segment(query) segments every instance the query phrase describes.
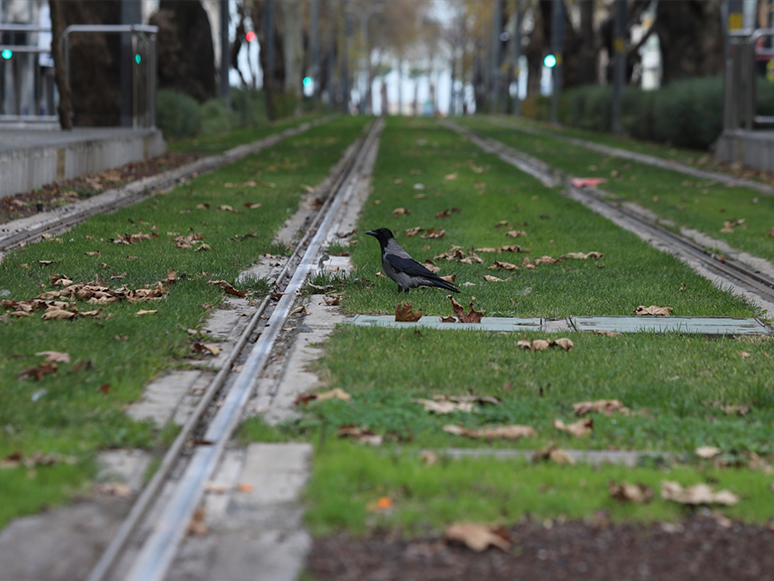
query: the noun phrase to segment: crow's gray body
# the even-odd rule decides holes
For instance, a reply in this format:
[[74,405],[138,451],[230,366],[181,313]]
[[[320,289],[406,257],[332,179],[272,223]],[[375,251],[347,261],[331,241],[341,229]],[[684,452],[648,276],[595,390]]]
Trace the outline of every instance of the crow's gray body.
[[380,228],[373,231],[369,231],[365,233],[376,237],[380,244],[382,253],[382,264],[384,273],[397,283],[399,291],[408,293],[409,289],[421,286],[439,287],[454,292],[460,292],[456,286],[442,279],[424,266],[415,260],[398,244],[390,230],[386,228]]

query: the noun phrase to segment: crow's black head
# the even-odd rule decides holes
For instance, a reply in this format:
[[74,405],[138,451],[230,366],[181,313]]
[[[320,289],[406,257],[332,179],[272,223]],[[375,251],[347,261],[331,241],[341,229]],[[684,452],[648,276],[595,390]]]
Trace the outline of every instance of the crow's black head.
[[375,230],[370,230],[366,232],[366,234],[374,236],[379,242],[382,247],[383,247],[388,243],[390,239],[394,238],[393,233],[387,228],[382,227]]

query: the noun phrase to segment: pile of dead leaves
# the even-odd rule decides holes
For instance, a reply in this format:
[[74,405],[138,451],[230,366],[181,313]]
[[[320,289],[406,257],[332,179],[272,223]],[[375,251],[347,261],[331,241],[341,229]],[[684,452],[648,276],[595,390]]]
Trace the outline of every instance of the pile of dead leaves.
[[671,307],[666,307],[654,305],[647,307],[640,305],[634,311],[635,314],[639,316],[651,315],[656,316],[668,316],[672,314],[673,310]]
[[516,343],[517,347],[533,352],[536,351],[544,351],[551,347],[559,347],[566,351],[571,351],[574,346],[573,342],[568,338],[563,338],[547,340],[539,339],[531,340],[524,338]]
[[413,310],[413,303],[409,301],[405,303],[398,303],[395,312],[395,322],[417,322],[423,315],[422,310],[415,312]]
[[412,402],[422,405],[426,412],[442,415],[459,412],[464,413],[470,413],[474,411],[474,404],[481,405],[498,405],[502,402],[496,397],[468,395],[464,396],[434,395],[432,400],[428,399],[411,399]]

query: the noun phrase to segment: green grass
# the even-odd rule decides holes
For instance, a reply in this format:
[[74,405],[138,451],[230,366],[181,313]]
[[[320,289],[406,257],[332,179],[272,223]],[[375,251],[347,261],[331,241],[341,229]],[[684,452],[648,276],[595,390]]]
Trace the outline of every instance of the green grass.
[[[442,533],[442,528],[454,522],[465,521],[512,524],[527,514],[538,519],[563,517],[574,520],[591,516],[597,511],[605,511],[612,520],[677,521],[697,510],[660,499],[660,483],[664,480],[676,481],[685,486],[705,482],[718,489],[728,489],[744,498],[738,505],[722,510],[728,517],[749,522],[763,523],[774,517],[774,505],[771,501],[770,477],[760,473],[705,468],[674,467],[661,469],[608,466],[594,468],[587,465],[565,466],[550,464],[531,465],[526,460],[446,459],[427,466],[416,453],[394,449],[372,450],[357,444],[331,441],[318,447],[308,497],[311,502],[306,518],[313,534],[324,535],[343,529],[355,534],[363,534],[376,527],[399,529],[406,536],[421,536]],[[654,499],[648,504],[619,503],[608,495],[608,481],[646,484],[654,490]],[[383,495],[393,500],[393,509],[381,513],[372,513],[366,507]]]
[[[516,346],[518,339],[547,337],[539,333],[508,334],[473,331],[405,330],[342,326],[329,338],[317,369],[330,388],[339,387],[353,395],[350,402],[335,400],[306,404],[302,418],[271,429],[256,418],[245,423],[242,438],[275,441],[301,439],[314,442],[317,448],[307,521],[317,535],[343,528],[361,533],[382,525],[417,535],[456,520],[516,522],[522,515],[587,517],[599,509],[610,511],[616,519],[678,520],[687,510],[659,500],[645,506],[618,505],[607,497],[607,479],[639,481],[654,485],[667,478],[687,484],[709,479],[744,495],[738,507],[724,511],[734,518],[761,521],[773,516],[768,477],[745,469],[710,470],[692,453],[697,446],[717,445],[725,459],[744,463],[748,453],[774,456],[774,347],[772,342],[647,333],[612,337],[572,333],[573,351],[528,352]],[[406,298],[429,315],[451,315],[451,308],[443,290],[422,288],[400,296],[393,281],[375,275],[381,269],[377,242],[361,232],[386,225],[415,259],[426,260],[456,244],[466,249],[517,243],[532,250],[530,254],[483,254],[484,264],[437,261],[443,275],[455,273],[463,291],[457,298],[465,306],[472,295],[487,316],[551,317],[630,314],[638,304],[672,306],[676,315],[760,316],[750,304],[718,289],[679,262],[620,229],[429,120],[389,118],[373,177],[373,191],[360,218],[358,243],[351,249],[355,270],[343,287],[343,308],[350,313],[391,313]],[[457,447],[539,448],[550,444],[569,448],[643,450],[673,454],[681,464],[666,472],[656,465],[637,469],[541,466],[481,459],[425,466],[416,460],[419,449]],[[593,435],[577,439],[550,426],[553,419],[574,422],[573,402],[614,397],[642,416],[595,415]],[[410,399],[470,393],[500,397],[501,405],[482,407],[473,414],[430,415]],[[447,423],[472,427],[518,424],[534,426],[539,436],[514,442],[484,442],[450,435],[442,430]],[[598,262],[569,260],[511,272],[487,270],[495,259],[520,264],[523,257],[594,251],[605,253]],[[347,424],[365,426],[386,439],[381,450],[338,442],[335,430]],[[385,518],[367,512],[366,504],[385,494],[396,500],[396,509]],[[404,228],[444,228],[445,238],[404,237]],[[502,219],[528,235],[511,239],[495,226]],[[750,405],[750,412],[742,417],[723,414],[721,405]],[[512,279],[501,283],[484,282],[484,273]],[[460,208],[448,218],[435,218],[438,211]],[[392,217],[393,209],[408,208],[411,214]]]
[[237,146],[264,138],[287,129],[296,127],[304,123],[318,119],[322,116],[317,114],[285,119],[272,123],[268,123],[257,128],[237,129],[225,134],[198,135],[194,137],[171,140],[168,147],[169,151],[198,152],[213,155],[222,153],[227,150]]
[[[735,248],[774,262],[774,238],[767,234],[774,226],[774,196],[768,196],[750,188],[727,186],[711,180],[702,180],[673,171],[599,154],[583,147],[572,145],[547,136],[536,136],[503,127],[496,127],[482,120],[462,122],[481,134],[501,141],[546,162],[568,175],[579,177],[600,177],[608,179],[600,188],[615,195],[620,200],[634,202],[673,222],[676,228],[683,227],[691,228],[723,241]],[[734,228],[732,233],[721,232],[726,221],[735,221],[743,218],[744,223]]]
[[[139,303],[118,302],[104,306],[100,317],[61,321],[43,321],[39,312],[28,318],[9,318],[0,328],[0,459],[18,450],[28,456],[38,452],[74,455],[80,460],[75,468],[38,467],[36,471],[43,486],[11,471],[0,470],[0,480],[25,486],[28,497],[17,505],[12,497],[0,496],[0,505],[19,507],[0,513],[0,526],[9,518],[64,499],[93,473],[93,457],[98,449],[114,447],[151,447],[164,445],[174,433],[166,429],[157,434],[149,423],[134,422],[124,414],[125,405],[138,399],[146,382],[193,355],[188,328],[196,328],[207,318],[207,305],[216,305],[224,298],[223,290],[206,282],[223,279],[233,283],[240,271],[253,264],[261,253],[283,251],[271,243],[273,236],[296,209],[304,190],[302,184],[319,184],[364,126],[364,119],[340,118],[184,185],[136,205],[93,218],[56,238],[30,245],[7,256],[1,264],[0,298],[21,301],[52,289],[50,275],[65,274],[74,282],[104,281],[115,287],[125,285],[132,289],[154,284],[175,268],[179,279],[163,300]],[[39,381],[19,378],[19,372],[42,362],[41,351],[68,352],[72,361]],[[202,233],[209,250],[177,249],[169,233]],[[156,233],[160,236],[128,245],[111,243],[118,234]],[[60,485],[52,484],[42,476],[50,471],[53,478],[61,469]],[[157,314],[136,318],[140,309],[156,309]],[[259,186],[225,187],[226,183],[241,184],[253,180]],[[267,287],[253,280],[251,290],[264,293]],[[247,209],[244,203],[262,203],[261,208]],[[81,311],[97,307],[78,301]],[[232,239],[252,231],[257,236]],[[231,206],[235,212],[218,209],[221,205]],[[40,260],[53,260],[54,264],[42,266]],[[109,280],[111,275],[122,276],[121,280]]]

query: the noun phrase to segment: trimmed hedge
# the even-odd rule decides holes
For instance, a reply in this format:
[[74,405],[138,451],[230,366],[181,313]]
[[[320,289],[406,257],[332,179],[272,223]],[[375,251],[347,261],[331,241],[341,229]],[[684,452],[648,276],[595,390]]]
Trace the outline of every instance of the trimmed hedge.
[[[621,100],[621,125],[623,133],[633,138],[663,143],[674,146],[705,150],[709,149],[722,132],[723,114],[723,77],[705,77],[676,81],[660,89],[649,91],[631,87],[624,88]],[[557,114],[560,123],[593,131],[609,132],[611,128],[612,87],[594,85],[580,87],[564,91],[560,96]],[[760,77],[757,84],[757,113],[770,116],[774,110],[774,84]],[[525,117],[548,121],[550,97],[541,97],[526,100],[521,110]]]

